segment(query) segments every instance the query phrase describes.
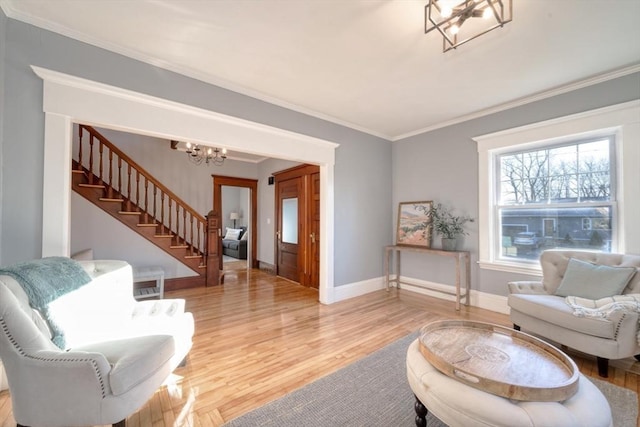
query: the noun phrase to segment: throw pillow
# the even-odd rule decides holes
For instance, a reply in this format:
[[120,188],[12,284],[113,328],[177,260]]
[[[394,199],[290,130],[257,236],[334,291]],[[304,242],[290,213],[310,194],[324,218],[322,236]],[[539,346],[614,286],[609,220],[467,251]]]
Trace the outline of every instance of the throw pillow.
[[568,265],[564,276],[556,292],[557,296],[576,296],[595,300],[606,297],[621,294],[628,283],[636,272],[636,268],[632,267],[614,267],[602,265],[597,265],[571,258]]
[[248,231],[246,231],[241,235],[243,236],[239,239],[245,241],[248,239]]
[[242,231],[241,229],[235,229],[227,228],[226,235],[225,233],[224,239],[229,240],[238,240]]

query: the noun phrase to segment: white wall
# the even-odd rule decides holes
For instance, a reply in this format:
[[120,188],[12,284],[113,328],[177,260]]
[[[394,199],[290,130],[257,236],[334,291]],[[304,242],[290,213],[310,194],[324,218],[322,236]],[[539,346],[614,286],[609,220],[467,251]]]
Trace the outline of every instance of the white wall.
[[76,193],[72,191],[71,206],[73,216],[71,242],[72,254],[88,248],[93,249],[95,259],[111,259],[124,260],[137,267],[146,266],[162,266],[165,272],[165,278],[187,277],[197,275],[192,270],[141,236],[133,232],[127,227]]
[[221,192],[222,198],[222,216],[223,232],[225,227],[233,228],[233,220],[230,219],[231,211],[236,213],[240,216],[235,222],[237,228],[242,226],[249,227],[250,225],[249,196],[250,190],[246,188],[229,186],[222,186]]

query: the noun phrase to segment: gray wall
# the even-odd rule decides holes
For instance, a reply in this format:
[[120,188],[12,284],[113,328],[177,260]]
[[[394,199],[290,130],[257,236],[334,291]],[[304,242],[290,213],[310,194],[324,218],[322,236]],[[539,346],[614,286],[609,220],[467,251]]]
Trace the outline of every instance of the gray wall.
[[[7,18],[1,8],[0,11],[0,170],[4,169],[3,143],[4,139],[4,133],[3,129],[5,102],[6,99],[5,94],[5,60],[4,62],[6,46],[6,38],[4,35],[6,31],[6,26]],[[0,172],[0,224],[2,223],[2,209],[1,209],[3,197],[3,174]],[[2,260],[2,245],[0,245],[0,260]],[[2,241],[2,227],[0,226],[0,241]]]
[[[472,137],[633,100],[640,98],[640,73],[630,75],[505,111],[401,140],[393,144],[393,209],[394,222],[397,215],[397,204],[402,201],[433,200],[454,206],[458,212],[478,217],[478,163],[477,147]],[[464,249],[472,251],[472,287],[478,290],[499,295],[506,295],[506,281],[531,278],[524,276],[517,277],[512,274],[479,269],[476,264],[478,249],[478,237],[477,222],[467,228],[471,234],[464,239]],[[443,283],[453,283],[450,267],[442,261],[415,257],[403,257],[403,274],[415,278]],[[436,238],[433,246],[440,245]]]
[[258,100],[106,51],[9,18],[3,32],[7,42],[3,61],[5,65],[5,98],[2,178],[1,265],[40,257],[42,232],[42,180],[44,117],[42,110],[42,81],[31,71],[30,64],[151,95],[332,141],[340,144],[336,157],[334,190],[336,211],[334,243],[335,247],[335,267],[334,282],[336,286],[382,276],[382,247],[391,241],[391,212],[385,208],[391,204],[391,145],[388,141]]

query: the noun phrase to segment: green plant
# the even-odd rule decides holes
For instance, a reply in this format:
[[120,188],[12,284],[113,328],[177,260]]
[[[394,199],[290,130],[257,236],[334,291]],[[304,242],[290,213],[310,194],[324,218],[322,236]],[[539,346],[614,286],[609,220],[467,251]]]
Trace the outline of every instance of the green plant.
[[452,210],[439,203],[434,205],[433,205],[429,212],[430,213],[434,230],[444,238],[454,239],[460,235],[466,235],[469,233],[465,231],[464,226],[467,222],[475,222],[472,217],[464,215],[453,215]]

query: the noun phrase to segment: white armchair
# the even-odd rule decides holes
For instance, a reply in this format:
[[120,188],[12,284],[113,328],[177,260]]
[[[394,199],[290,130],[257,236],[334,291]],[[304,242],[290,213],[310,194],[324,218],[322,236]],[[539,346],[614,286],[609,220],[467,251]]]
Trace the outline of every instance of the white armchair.
[[[640,267],[640,256],[635,255],[563,250],[548,250],[541,253],[540,260],[543,276],[542,281],[524,281],[510,282],[508,301],[510,308],[510,317],[516,329],[522,329],[526,331],[588,354],[596,356],[600,376],[608,377],[608,359],[620,359],[640,355],[638,332],[639,312],[631,310],[612,311],[609,316],[600,318],[575,316],[574,309],[567,302],[566,297],[584,292],[594,303],[604,296],[608,296],[620,294],[629,296],[640,294],[640,275],[636,272]],[[604,280],[595,270],[599,265],[606,275],[606,269],[618,274],[615,270],[631,270],[630,279],[617,280],[619,286],[614,284],[615,280]],[[571,259],[586,263],[595,269],[590,275],[588,270],[580,276],[567,273]],[[578,280],[563,280],[569,276]]]
[[81,426],[101,424],[124,425],[124,420],[147,401],[186,356],[191,347],[194,323],[191,313],[184,313],[184,300],[168,300],[136,302],[133,297],[132,273],[129,265],[122,261],[81,261],[80,263],[91,279],[89,283],[58,298],[53,302],[57,327],[64,330],[66,343],[63,349],[52,342],[52,330],[39,312],[29,306],[29,297],[15,277],[0,274],[0,355],[8,381],[14,417],[18,425],[51,426]]

